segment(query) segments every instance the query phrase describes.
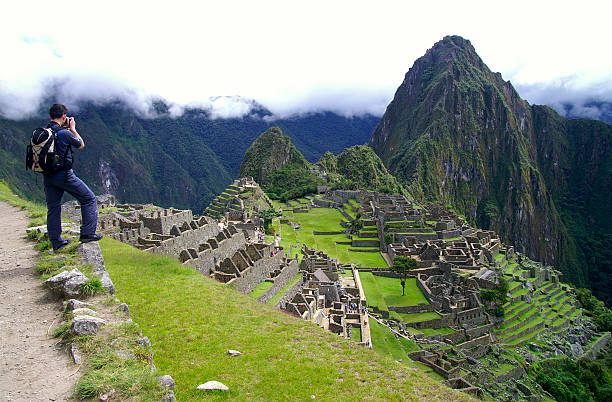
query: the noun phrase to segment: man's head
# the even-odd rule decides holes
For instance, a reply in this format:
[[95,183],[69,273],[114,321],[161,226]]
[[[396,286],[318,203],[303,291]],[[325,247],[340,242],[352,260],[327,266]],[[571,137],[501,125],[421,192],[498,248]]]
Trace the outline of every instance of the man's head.
[[62,104],[53,104],[49,110],[49,115],[51,120],[59,119],[61,118],[68,113],[68,110],[66,106]]

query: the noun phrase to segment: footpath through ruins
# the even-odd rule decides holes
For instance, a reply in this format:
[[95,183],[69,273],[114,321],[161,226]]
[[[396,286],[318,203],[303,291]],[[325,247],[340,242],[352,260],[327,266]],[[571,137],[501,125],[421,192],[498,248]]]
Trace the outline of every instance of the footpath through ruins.
[[32,243],[25,240],[25,232],[28,222],[26,212],[0,201],[0,221],[3,225],[0,234],[0,401],[24,401],[41,400],[54,401],[67,400],[77,379],[74,366],[65,352],[61,350],[49,331],[53,323],[61,320],[62,304],[44,289],[39,277],[33,269],[38,257]]

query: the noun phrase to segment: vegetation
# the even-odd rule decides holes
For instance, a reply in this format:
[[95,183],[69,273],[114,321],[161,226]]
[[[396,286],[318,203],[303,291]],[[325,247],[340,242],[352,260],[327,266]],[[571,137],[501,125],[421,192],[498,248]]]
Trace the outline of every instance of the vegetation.
[[[294,399],[311,399],[311,395],[326,399],[369,399],[401,400],[406,395],[424,399],[440,398],[454,400],[468,397],[423,377],[412,369],[400,366],[394,361],[364,348],[357,348],[352,341],[343,339],[312,324],[283,313],[202,275],[170,258],[143,252],[124,244],[105,238],[101,242],[107,269],[112,276],[119,297],[131,306],[131,315],[151,341],[155,352],[155,365],[160,373],[171,373],[176,382],[176,395],[178,400],[199,400],[208,397],[195,389],[198,384],[213,379],[223,382],[231,389],[226,396],[232,399],[285,400],[289,394]],[[228,348],[238,350],[243,353],[238,359],[227,355]]]
[[418,267],[418,262],[414,258],[410,257],[396,256],[393,261],[393,265],[390,269],[394,272],[400,274],[400,283],[402,287],[402,296],[406,295],[405,294],[405,287],[408,276],[411,270]]
[[480,295],[483,301],[494,302],[494,308],[487,310],[496,316],[500,317],[504,315],[504,310],[503,306],[506,302],[507,298],[507,294],[509,290],[509,285],[508,281],[504,278],[500,278],[496,288],[491,290],[485,289],[480,290]]
[[612,311],[606,307],[604,303],[593,296],[592,295],[590,290],[582,288],[576,289],[576,295],[578,300],[591,317],[597,326],[599,332],[607,332],[612,331]]
[[575,362],[566,358],[561,359],[549,359],[533,365],[533,372],[537,382],[558,401],[608,401],[612,400],[612,384],[610,366],[606,366],[597,361],[591,361],[587,359],[582,359]]

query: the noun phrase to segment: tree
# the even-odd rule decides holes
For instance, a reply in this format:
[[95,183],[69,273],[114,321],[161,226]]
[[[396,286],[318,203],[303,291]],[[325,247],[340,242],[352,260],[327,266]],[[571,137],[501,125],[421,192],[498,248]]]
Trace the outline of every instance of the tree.
[[269,233],[270,229],[270,225],[274,217],[278,217],[282,214],[278,212],[272,208],[268,209],[266,209],[259,212],[259,216],[264,222],[264,229],[266,233],[267,234],[271,234]]
[[400,274],[400,281],[402,288],[402,296],[406,295],[405,294],[405,286],[410,270],[418,267],[418,261],[411,257],[398,256],[393,259],[393,265],[390,270]]

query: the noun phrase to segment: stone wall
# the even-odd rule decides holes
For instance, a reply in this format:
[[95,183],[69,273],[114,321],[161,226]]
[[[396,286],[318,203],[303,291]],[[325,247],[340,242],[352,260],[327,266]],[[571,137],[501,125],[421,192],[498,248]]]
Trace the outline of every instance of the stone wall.
[[245,294],[250,293],[255,287],[268,278],[271,271],[281,265],[285,256],[283,251],[276,254],[276,255],[268,257],[264,257],[254,262],[254,265],[241,272],[240,276],[232,280],[228,284],[230,285],[235,289]]
[[186,223],[193,221],[193,215],[191,210],[186,210],[182,211],[171,209],[167,209],[162,211],[155,211],[152,217],[141,216],[141,219],[145,227],[151,230],[151,232],[166,235],[170,234],[170,231],[173,226],[179,227]]
[[307,285],[308,281],[305,274],[301,279],[292,287],[287,291],[275,306],[277,308],[284,308],[285,304],[291,301],[294,297],[296,295],[301,292],[302,289]]
[[274,285],[263,295],[257,300],[264,304],[274,297],[287,283],[297,275],[299,271],[299,267],[298,260],[294,259],[289,262],[287,266],[284,267],[279,275],[274,278]]
[[207,239],[218,235],[220,231],[218,225],[215,223],[209,223],[195,229],[184,231],[178,236],[163,240],[158,246],[154,246],[150,251],[159,254],[163,254],[176,257],[179,255],[182,250],[191,248],[198,249],[200,244],[205,243]]
[[598,357],[597,356],[602,349],[607,346],[610,341],[611,337],[611,332],[605,333],[595,342],[591,346],[585,353],[583,356],[589,359],[594,360]]

